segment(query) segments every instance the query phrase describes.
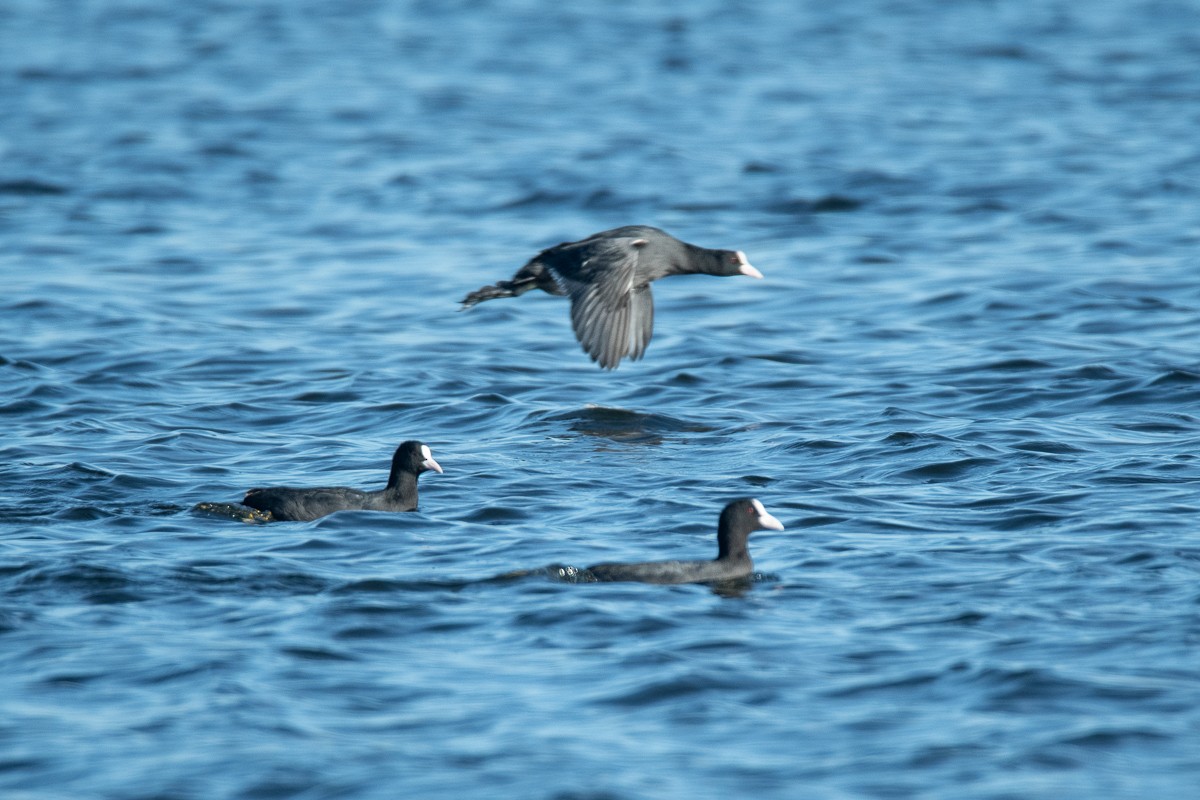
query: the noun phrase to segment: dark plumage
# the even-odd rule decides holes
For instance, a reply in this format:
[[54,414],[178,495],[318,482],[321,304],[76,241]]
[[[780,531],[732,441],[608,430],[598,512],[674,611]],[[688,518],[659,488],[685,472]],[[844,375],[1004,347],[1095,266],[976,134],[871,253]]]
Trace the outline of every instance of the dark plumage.
[[534,288],[571,299],[571,317],[573,329],[584,351],[603,368],[615,369],[622,358],[641,359],[653,332],[653,301],[649,284],[660,278],[678,274],[743,275],[762,279],[763,275],[750,265],[741,251],[709,249],[685,243],[656,228],[647,226],[626,226],[594,234],[577,242],[565,242],[540,252],[515,274],[511,281],[501,281],[470,293],[462,300],[462,310],[494,298],[518,296]]
[[606,563],[590,566],[579,579],[605,582],[614,581],[636,581],[659,584],[706,583],[749,577],[753,572],[753,564],[748,551],[748,537],[754,531],[762,529],[783,530],[782,523],[766,511],[757,499],[747,497],[735,500],[726,505],[720,516],[717,535],[719,551],[716,559],[697,561],[668,561],[637,563]]
[[440,465],[434,460],[428,447],[419,441],[406,441],[399,446],[394,454],[387,486],[377,491],[364,491],[342,487],[302,488],[278,487],[250,489],[245,496],[244,505],[269,513],[274,520],[309,521],[341,510],[371,510],[397,512],[416,510],[418,501],[417,479],[420,474],[431,469],[439,473],[443,471]]

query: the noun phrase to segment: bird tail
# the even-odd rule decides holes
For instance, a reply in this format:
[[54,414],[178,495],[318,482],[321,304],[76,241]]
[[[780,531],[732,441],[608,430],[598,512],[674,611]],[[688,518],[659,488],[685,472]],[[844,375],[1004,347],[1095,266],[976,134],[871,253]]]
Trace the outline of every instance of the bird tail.
[[493,299],[518,296],[523,293],[537,287],[537,279],[529,278],[520,280],[506,281],[499,281],[495,284],[482,287],[466,295],[461,302],[460,310],[466,310],[481,302]]

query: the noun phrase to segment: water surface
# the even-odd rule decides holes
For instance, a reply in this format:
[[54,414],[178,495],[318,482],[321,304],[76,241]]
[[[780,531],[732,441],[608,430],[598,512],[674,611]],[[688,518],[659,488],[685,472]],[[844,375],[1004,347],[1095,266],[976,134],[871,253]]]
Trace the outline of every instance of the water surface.
[[[1192,798],[1200,781],[1200,546],[1197,541],[1200,423],[1200,147],[1200,12],[1176,2],[1023,3],[691,4],[140,2],[56,4],[17,0],[0,8],[0,739],[0,790],[5,797],[204,798],[584,797]],[[656,284],[657,331],[644,361],[602,373],[577,349],[563,300],[537,294],[454,313],[461,295],[509,274],[541,247],[626,223],[656,224],[696,244],[745,250],[766,281],[679,277]],[[751,538],[760,579],[746,590],[491,579],[540,564],[707,557],[724,500],[752,493],[789,528]],[[342,513],[309,524],[249,525],[190,513],[198,501],[233,502],[255,484],[382,486],[391,452],[406,437],[427,441],[447,473],[422,477],[419,513]]]

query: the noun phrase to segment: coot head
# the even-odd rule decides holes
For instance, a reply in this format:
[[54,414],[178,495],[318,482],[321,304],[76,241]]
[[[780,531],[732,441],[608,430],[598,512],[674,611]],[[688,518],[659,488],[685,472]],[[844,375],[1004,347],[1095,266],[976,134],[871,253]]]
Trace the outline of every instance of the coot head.
[[397,449],[392,459],[392,470],[393,474],[399,471],[407,472],[417,475],[429,470],[433,470],[439,473],[443,472],[442,468],[432,456],[430,448],[422,442],[412,440],[403,442]]
[[726,505],[720,516],[718,526],[718,536],[719,558],[731,558],[748,557],[746,550],[747,539],[753,531],[767,529],[780,531],[784,530],[783,524],[766,510],[759,500],[749,497],[744,497],[732,501]]
[[730,276],[743,275],[759,279],[763,278],[763,274],[749,263],[744,251],[720,250],[710,250],[712,261],[699,271],[719,276]]
[[749,531],[768,529],[779,531],[785,530],[783,524],[776,518],[768,512],[759,500],[749,497],[744,497],[729,502],[723,510],[720,517],[719,526],[723,528],[738,529]]

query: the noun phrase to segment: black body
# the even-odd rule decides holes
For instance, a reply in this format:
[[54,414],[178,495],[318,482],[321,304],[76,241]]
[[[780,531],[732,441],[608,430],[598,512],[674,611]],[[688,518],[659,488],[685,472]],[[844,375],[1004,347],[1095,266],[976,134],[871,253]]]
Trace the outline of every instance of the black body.
[[364,491],[343,487],[298,488],[284,487],[256,488],[248,491],[243,501],[244,505],[269,513],[274,520],[291,521],[310,521],[341,510],[371,510],[399,512],[416,510],[418,502],[417,477],[430,468],[442,473],[441,467],[433,459],[427,447],[418,441],[406,441],[399,446],[394,454],[387,486],[378,491]]
[[652,335],[654,307],[649,284],[660,278],[678,274],[743,275],[762,278],[760,273],[748,264],[741,251],[708,249],[685,243],[656,228],[647,226],[626,226],[594,234],[577,242],[565,242],[540,252],[515,274],[511,281],[501,281],[468,294],[462,301],[463,310],[493,298],[518,296],[536,287],[552,295],[570,296],[573,329],[584,351],[603,368],[615,369],[622,358],[641,359]]
[[681,560],[635,563],[603,563],[588,567],[580,579],[602,582],[621,581],[634,581],[659,584],[708,583],[750,577],[754,568],[748,550],[748,537],[754,531],[766,528],[782,531],[783,525],[767,512],[757,500],[748,497],[735,500],[726,505],[720,516],[717,535],[718,543],[718,555],[714,560],[686,561]]

